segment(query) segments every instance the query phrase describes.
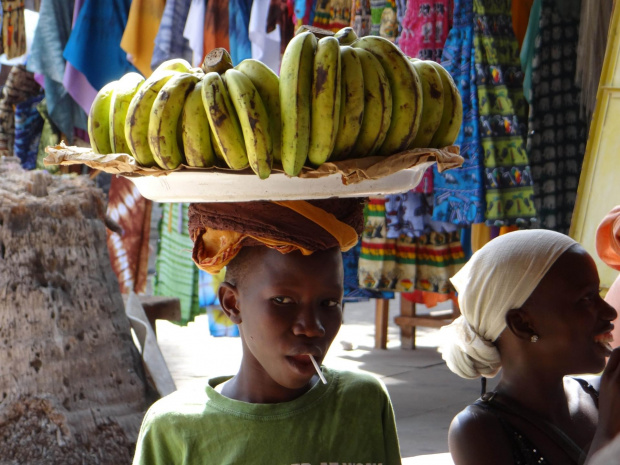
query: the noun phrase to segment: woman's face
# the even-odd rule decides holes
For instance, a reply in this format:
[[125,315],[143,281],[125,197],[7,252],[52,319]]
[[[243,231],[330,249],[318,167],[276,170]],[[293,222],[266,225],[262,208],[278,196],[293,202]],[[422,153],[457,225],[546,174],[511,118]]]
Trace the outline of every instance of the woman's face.
[[535,334],[539,336],[537,348],[543,358],[549,356],[553,366],[563,370],[565,374],[596,373],[603,369],[608,351],[604,344],[597,342],[601,335],[610,331],[614,326],[610,323],[617,317],[617,312],[601,298],[599,291],[600,281],[595,263],[589,254],[580,246],[573,246],[557,260],[523,307],[529,314]]

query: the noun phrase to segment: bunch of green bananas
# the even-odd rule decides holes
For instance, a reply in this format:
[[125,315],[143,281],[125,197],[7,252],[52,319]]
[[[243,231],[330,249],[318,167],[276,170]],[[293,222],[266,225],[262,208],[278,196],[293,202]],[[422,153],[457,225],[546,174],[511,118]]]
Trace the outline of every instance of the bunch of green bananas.
[[303,28],[289,43],[282,58],[280,77],[258,60],[248,59],[233,67],[226,51],[217,48],[208,55],[201,68],[191,68],[188,62],[178,59],[165,62],[146,80],[136,73],[130,73],[102,88],[91,107],[88,126],[93,150],[98,153],[131,153],[140,165],[172,170],[182,164],[197,167],[221,166],[239,170],[249,167],[262,179],[269,177],[274,161],[281,163],[286,175],[297,176],[305,165],[318,166],[325,162],[376,155],[386,156],[413,148],[441,147],[453,144],[459,132],[462,120],[462,106],[459,93],[449,73],[437,63],[408,58],[392,42],[377,36],[357,38],[352,28],[345,28],[335,34],[316,34]]

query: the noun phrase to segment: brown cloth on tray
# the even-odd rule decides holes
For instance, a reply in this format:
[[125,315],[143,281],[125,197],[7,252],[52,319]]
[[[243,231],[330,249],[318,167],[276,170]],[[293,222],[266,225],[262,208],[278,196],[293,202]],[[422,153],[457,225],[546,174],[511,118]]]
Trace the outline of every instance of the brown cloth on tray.
[[189,208],[189,234],[194,243],[192,258],[199,268],[213,274],[218,273],[245,246],[263,245],[287,253],[298,250],[307,255],[317,251],[338,247],[345,252],[356,244],[363,227],[363,200],[355,198],[333,199],[302,201],[285,201],[275,202],[267,201],[231,203],[205,203],[191,204]]

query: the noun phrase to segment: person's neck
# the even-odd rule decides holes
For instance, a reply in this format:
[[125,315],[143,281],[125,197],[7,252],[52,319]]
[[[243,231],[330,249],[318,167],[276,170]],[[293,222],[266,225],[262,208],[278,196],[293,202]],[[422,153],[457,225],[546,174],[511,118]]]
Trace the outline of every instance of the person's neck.
[[265,376],[254,376],[248,373],[242,367],[239,372],[225,384],[222,390],[222,395],[231,399],[249,403],[264,404],[269,404],[287,402],[296,399],[304,394],[311,389],[318,380],[316,376],[311,379],[307,385],[299,389],[290,389],[280,385],[270,378]]
[[515,371],[505,367],[502,370],[502,377],[495,390],[499,400],[507,403],[512,402],[518,404],[513,406],[524,408],[536,414],[553,422],[566,418],[569,414],[568,400],[564,387],[563,376],[521,370]]

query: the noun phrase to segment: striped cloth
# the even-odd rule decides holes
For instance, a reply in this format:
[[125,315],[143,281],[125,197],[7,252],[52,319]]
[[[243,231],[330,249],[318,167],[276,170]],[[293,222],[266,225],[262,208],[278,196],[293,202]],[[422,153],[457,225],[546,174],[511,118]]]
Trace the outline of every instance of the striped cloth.
[[162,217],[159,228],[159,245],[156,262],[156,272],[154,284],[154,295],[176,297],[180,299],[181,307],[181,324],[186,324],[193,320],[195,316],[201,313],[199,304],[198,291],[198,283],[199,279],[198,268],[194,265],[191,255],[193,244],[188,233],[188,204],[164,204]]

